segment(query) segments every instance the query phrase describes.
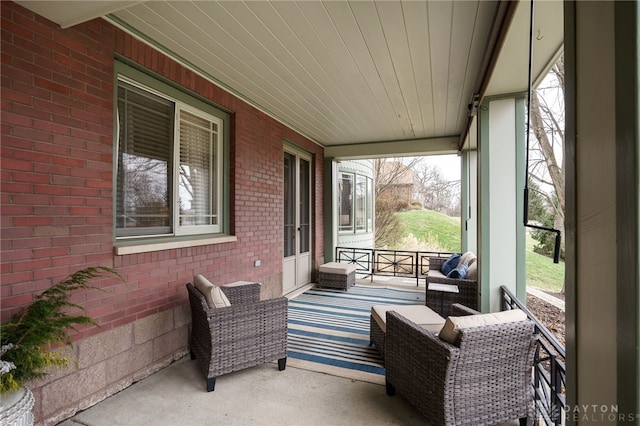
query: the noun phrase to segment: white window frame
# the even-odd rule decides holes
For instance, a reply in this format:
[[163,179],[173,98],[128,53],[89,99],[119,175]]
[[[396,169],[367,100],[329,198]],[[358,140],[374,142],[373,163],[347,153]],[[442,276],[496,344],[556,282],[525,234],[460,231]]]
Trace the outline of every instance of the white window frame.
[[[175,115],[174,120],[174,136],[173,187],[174,191],[173,196],[174,203],[173,212],[173,228],[175,236],[217,233],[221,232],[222,206],[222,174],[223,168],[222,155],[223,149],[222,136],[224,133],[224,122],[219,118],[201,111],[183,103],[176,101]],[[181,215],[180,208],[179,180],[180,156],[180,113],[182,110],[216,124],[218,129],[214,143],[215,145],[214,149],[217,155],[215,157],[215,163],[212,162],[213,173],[215,173],[215,188],[210,188],[215,194],[215,199],[211,200],[217,214],[216,225],[180,225],[180,219]]]
[[[212,236],[212,234],[224,234],[227,210],[224,201],[224,197],[226,180],[224,178],[225,138],[225,120],[179,100],[167,94],[139,82],[119,72],[117,76],[117,83],[123,82],[142,90],[160,97],[174,103],[174,131],[173,140],[172,183],[173,187],[171,212],[172,228],[170,233],[154,234],[123,235],[119,236],[116,228],[118,221],[114,219],[114,228],[116,241],[136,240],[163,237],[167,238],[185,236]],[[215,225],[190,225],[180,226],[179,168],[180,164],[180,111],[185,111],[216,124],[218,128],[215,143],[216,156],[215,161],[215,187],[210,190],[215,193],[215,202],[218,219]],[[117,110],[117,99],[118,85],[116,85],[116,113],[115,164],[115,176],[117,176],[118,152],[120,142],[119,137],[119,114]],[[117,185],[117,178],[114,184],[115,192],[121,190]],[[118,200],[114,199],[114,207]],[[114,208],[114,216],[117,209]]]
[[[339,187],[338,202],[338,232],[341,234],[361,234],[373,232],[373,179],[362,174],[346,171],[339,171],[338,178],[340,183]],[[350,226],[344,226],[340,224],[341,220],[340,217],[342,205],[342,179],[343,175],[351,176],[351,205]],[[360,212],[363,216],[359,217],[358,212],[357,185],[364,179],[365,186],[364,203],[364,209]],[[358,228],[358,220],[361,220],[361,226]]]

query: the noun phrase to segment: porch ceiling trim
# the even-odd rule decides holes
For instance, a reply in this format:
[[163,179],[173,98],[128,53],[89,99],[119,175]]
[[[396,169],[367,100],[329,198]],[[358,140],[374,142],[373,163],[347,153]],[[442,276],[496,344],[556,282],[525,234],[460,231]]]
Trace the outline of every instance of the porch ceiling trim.
[[348,159],[364,159],[393,156],[408,156],[450,154],[454,154],[458,152],[457,147],[459,136],[449,136],[451,137],[433,138],[426,138],[420,139],[348,144],[330,146],[325,148],[324,153],[325,158],[329,158],[337,160]]

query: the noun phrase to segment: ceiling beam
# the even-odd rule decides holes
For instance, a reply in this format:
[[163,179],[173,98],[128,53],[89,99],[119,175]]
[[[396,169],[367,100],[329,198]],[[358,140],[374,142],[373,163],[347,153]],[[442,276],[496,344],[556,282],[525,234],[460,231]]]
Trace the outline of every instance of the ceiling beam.
[[457,153],[457,145],[460,138],[456,135],[447,137],[437,138],[427,138],[407,140],[361,143],[327,146],[324,150],[324,157],[337,160],[352,159],[366,159],[384,157],[393,157],[448,154],[453,154]]

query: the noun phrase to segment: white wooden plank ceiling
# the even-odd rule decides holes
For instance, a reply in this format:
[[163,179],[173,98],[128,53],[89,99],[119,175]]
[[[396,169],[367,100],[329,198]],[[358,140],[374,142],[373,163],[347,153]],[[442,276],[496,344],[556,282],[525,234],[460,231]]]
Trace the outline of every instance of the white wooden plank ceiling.
[[[471,98],[493,24],[499,2],[486,0],[446,1],[323,1],[316,0],[257,1],[108,1],[96,2],[96,16],[102,16],[128,31],[149,41],[158,48],[184,61],[207,77],[244,98],[279,120],[325,146],[370,142],[459,137],[467,123],[468,105]],[[20,3],[65,26],[77,23],[79,18],[73,14],[78,2],[40,2],[26,1]],[[509,90],[508,71],[500,82]],[[523,74],[518,87],[522,90]]]

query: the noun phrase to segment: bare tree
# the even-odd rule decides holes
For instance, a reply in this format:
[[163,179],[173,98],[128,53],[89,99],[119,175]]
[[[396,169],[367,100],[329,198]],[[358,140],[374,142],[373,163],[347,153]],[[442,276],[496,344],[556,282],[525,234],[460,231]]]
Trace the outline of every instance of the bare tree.
[[400,158],[382,158],[374,160],[375,174],[375,194],[376,198],[381,194],[400,182],[408,169],[413,169],[415,165],[419,163],[420,158],[418,157],[404,159]]
[[533,136],[530,154],[530,173],[529,178],[536,182],[541,196],[547,200],[547,206],[554,210],[554,228],[564,231],[565,208],[565,185],[563,148],[565,135],[564,130],[564,59],[562,56],[550,71],[550,77],[545,81],[549,83],[532,91],[531,108],[531,131]]
[[453,181],[446,180],[442,173],[441,169],[436,165],[420,162],[414,169],[416,185],[415,190],[416,198],[422,202],[424,208],[444,213],[451,216],[460,215],[460,197],[461,189],[459,180]]
[[[543,223],[544,226],[551,226],[564,234],[565,210],[565,174],[564,141],[565,111],[564,107],[565,91],[564,59],[562,55],[552,68],[542,85],[532,92],[530,106],[530,128],[532,144],[530,148],[529,179],[538,195],[544,202],[544,206],[550,214],[543,214],[539,220],[548,220],[553,223]],[[549,232],[537,231],[532,234],[539,244],[536,248],[548,251],[553,249],[552,236]],[[564,253],[565,239],[561,238],[561,254]],[[563,285],[561,292],[565,290]]]
[[[407,171],[410,171],[419,160],[418,158],[403,159],[397,158],[374,159],[375,175],[375,200],[376,205],[375,212],[375,241],[376,247],[392,247],[400,240],[402,229],[396,213],[406,208],[408,203],[412,200],[407,201],[404,195],[403,186],[399,184],[406,179]],[[412,189],[409,189],[409,196],[410,198]]]

